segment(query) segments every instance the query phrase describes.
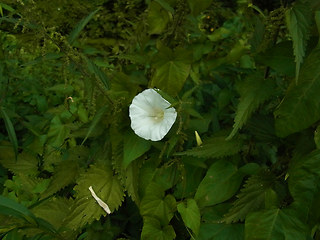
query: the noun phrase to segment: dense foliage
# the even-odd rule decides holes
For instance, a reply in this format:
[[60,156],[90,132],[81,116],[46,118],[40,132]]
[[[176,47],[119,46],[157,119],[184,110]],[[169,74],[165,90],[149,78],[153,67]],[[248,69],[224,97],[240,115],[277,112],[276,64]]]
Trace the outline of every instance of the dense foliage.
[[[316,0],[268,0],[263,1],[229,0],[82,0],[0,0],[0,11],[0,236],[4,239],[44,239],[96,239],[153,239],[276,240],[320,239],[320,89],[320,2]],[[130,126],[129,105],[134,97],[146,88],[160,88],[162,96],[174,106],[178,114],[176,122],[162,141],[148,141],[135,135]],[[89,190],[90,185],[101,200],[108,204],[112,214],[107,214],[94,198]]]

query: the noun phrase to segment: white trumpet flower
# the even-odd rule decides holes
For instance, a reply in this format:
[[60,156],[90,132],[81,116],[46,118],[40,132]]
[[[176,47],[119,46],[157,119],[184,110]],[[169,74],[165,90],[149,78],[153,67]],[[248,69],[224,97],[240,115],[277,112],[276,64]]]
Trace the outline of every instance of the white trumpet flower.
[[147,140],[158,141],[164,138],[164,136],[168,133],[175,121],[177,116],[176,110],[172,107],[170,107],[171,104],[166,100],[157,92],[153,89],[146,89],[133,98],[132,103],[129,108],[129,114],[131,121],[131,127],[138,136]]

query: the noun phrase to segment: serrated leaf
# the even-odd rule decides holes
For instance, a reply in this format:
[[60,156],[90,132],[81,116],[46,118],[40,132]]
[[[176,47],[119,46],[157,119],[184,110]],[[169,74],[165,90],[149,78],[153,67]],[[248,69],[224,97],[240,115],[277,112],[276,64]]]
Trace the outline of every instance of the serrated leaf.
[[230,198],[236,193],[240,186],[243,178],[243,174],[238,172],[238,168],[233,164],[225,160],[219,160],[211,165],[202,181],[199,185],[194,198],[197,202],[200,207],[209,206],[224,202]]
[[71,46],[79,35],[80,33],[88,23],[99,10],[99,8],[90,13],[89,15],[84,18],[77,24],[68,37],[68,39],[67,39],[70,45],[71,43]]
[[164,189],[159,184],[152,182],[148,185],[148,186],[145,192],[145,194],[141,201],[140,206],[140,212],[142,216],[147,216],[155,218],[159,220],[162,225],[164,225],[168,224],[173,216],[176,206],[176,202],[175,198],[171,195],[165,195]]
[[195,235],[198,235],[200,226],[200,220],[201,216],[200,215],[200,211],[196,202],[194,199],[187,199],[187,202],[182,202],[177,205],[177,209],[181,216],[186,226],[192,230]]
[[320,69],[317,64],[320,64],[320,48],[315,48],[306,59],[301,68],[298,83],[292,82],[289,87],[284,98],[277,109],[274,113],[275,117],[275,124],[276,134],[280,137],[285,137],[291,134],[302,130],[308,127],[320,119],[320,94],[319,96],[320,88]]
[[139,186],[139,177],[140,169],[136,163],[132,163],[134,164],[131,164],[127,167],[126,172],[125,187],[128,194],[132,199],[138,206],[140,205]]
[[260,209],[265,206],[265,195],[267,191],[271,188],[275,180],[273,176],[269,174],[254,175],[250,177],[246,182],[240,192],[237,196],[238,199],[234,202],[232,207],[229,211],[224,217],[224,221],[229,224],[230,223],[244,220],[248,213],[250,213]]
[[123,164],[125,168],[128,167],[129,164],[136,159],[141,156],[151,148],[151,142],[139,137],[131,131],[129,133],[128,131],[124,137],[123,157]]
[[238,88],[240,95],[240,99],[239,103],[237,107],[236,114],[234,121],[233,130],[227,138],[229,141],[237,132],[247,121],[251,116],[253,112],[257,110],[260,105],[273,96],[274,92],[275,86],[273,81],[269,79],[265,79],[262,75],[255,74],[248,77],[243,81],[239,83]]
[[273,209],[269,210],[264,210],[257,212],[249,214],[246,219],[245,226],[245,240],[280,240],[284,239],[289,240],[305,240],[307,236],[305,224],[298,218],[298,213],[291,209]]
[[176,235],[172,226],[170,225],[161,225],[160,221],[158,219],[151,217],[144,217],[144,223],[141,235],[141,239],[144,240],[150,240],[148,239],[157,240],[171,240],[175,239]]
[[15,159],[17,160],[18,152],[18,142],[15,131],[14,127],[11,120],[6,112],[5,108],[3,107],[1,107],[0,110],[1,110],[1,114],[3,118],[8,135],[9,139],[12,144],[14,151],[15,155]]
[[299,74],[300,70],[300,66],[303,61],[305,54],[306,47],[308,38],[309,38],[309,34],[311,23],[312,10],[310,4],[309,6],[308,1],[300,0],[294,4],[292,8],[286,11],[286,21],[289,32],[292,38],[296,65],[296,81],[298,81]]
[[77,229],[82,228],[85,224],[93,222],[94,220],[98,220],[102,215],[105,216],[106,214],[92,196],[89,190],[89,187],[92,186],[96,194],[101,200],[107,204],[112,212],[116,210],[122,203],[124,195],[123,189],[117,177],[113,175],[113,171],[109,166],[102,164],[96,164],[92,165],[86,173],[81,174],[74,189],[76,192],[76,197],[75,202],[71,208],[71,213],[65,220],[65,224],[69,227],[73,229]]
[[213,137],[209,139],[203,140],[204,144],[187,151],[178,153],[175,155],[184,155],[197,157],[202,158],[219,158],[236,154],[240,151],[243,145],[242,141],[238,138],[235,138],[231,140],[227,141],[225,136],[221,137]]
[[38,174],[38,161],[37,157],[30,153],[24,151],[18,155],[17,161],[15,161],[14,156],[12,149],[13,148],[7,148],[1,149],[0,158],[0,163],[5,167],[17,175],[20,174],[26,174],[32,176]]
[[173,96],[177,95],[183,86],[189,74],[191,66],[192,55],[184,49],[176,49],[174,52],[170,49],[166,47],[161,47],[158,53],[155,58],[156,60],[154,64],[155,73],[152,79],[151,86],[158,88],[172,95]]
[[72,183],[75,182],[77,175],[78,177],[79,171],[79,166],[77,162],[76,161],[72,161],[68,160],[70,161],[64,161],[62,162],[56,167],[50,183],[48,188],[47,188],[45,192],[42,193],[41,198],[42,199],[43,199],[54,194],[63,188]]

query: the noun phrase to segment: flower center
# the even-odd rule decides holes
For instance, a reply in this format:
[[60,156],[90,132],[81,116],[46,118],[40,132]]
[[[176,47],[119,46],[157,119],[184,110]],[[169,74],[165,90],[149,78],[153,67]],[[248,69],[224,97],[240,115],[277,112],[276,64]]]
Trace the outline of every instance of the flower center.
[[164,111],[161,109],[155,109],[150,117],[152,117],[155,122],[159,122],[163,120],[164,116]]

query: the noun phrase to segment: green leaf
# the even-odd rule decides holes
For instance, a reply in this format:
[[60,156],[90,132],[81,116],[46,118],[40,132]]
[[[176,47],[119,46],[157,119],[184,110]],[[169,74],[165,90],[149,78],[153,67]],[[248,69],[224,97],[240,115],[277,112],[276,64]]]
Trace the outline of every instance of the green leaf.
[[231,139],[237,132],[247,121],[251,116],[253,112],[257,110],[260,105],[273,96],[275,89],[274,82],[270,79],[264,79],[262,75],[255,74],[250,76],[246,79],[244,81],[240,82],[238,86],[238,90],[240,94],[240,100],[238,104],[234,121],[233,130],[227,138],[227,140]]
[[246,219],[245,226],[245,240],[284,240],[282,239],[291,240],[305,240],[307,236],[306,233],[305,224],[299,219],[298,215],[294,210],[290,209],[273,209],[269,210],[264,210],[257,212],[249,214]]
[[72,45],[79,35],[80,33],[88,23],[93,17],[100,9],[98,8],[90,13],[89,15],[84,18],[77,24],[68,37],[68,39],[67,39],[69,43],[70,44]]
[[126,168],[125,188],[132,200],[139,206],[140,204],[139,188],[139,184],[140,168],[137,162],[135,162],[131,164]]
[[200,14],[200,13],[208,8],[212,2],[212,0],[200,0],[202,1],[194,0],[188,0],[188,3],[190,8],[193,15],[197,15]]
[[231,198],[238,190],[242,182],[243,174],[238,172],[238,170],[236,166],[226,160],[219,160],[211,165],[202,181],[199,185],[194,198],[197,202],[200,207],[210,206],[216,204],[221,203]]
[[37,225],[37,220],[35,216],[29,211],[29,209],[22,205],[10,199],[0,195],[0,214],[2,214],[8,216],[14,216],[24,220],[28,222],[33,225]]
[[74,87],[70,85],[64,84],[54,84],[56,85],[46,88],[47,91],[51,91],[57,93],[59,93],[67,95],[72,94],[74,90]]
[[241,149],[243,145],[242,141],[238,138],[235,138],[231,140],[227,141],[225,136],[220,137],[216,136],[218,137],[212,137],[208,139],[204,140],[203,139],[204,144],[198,147],[193,148],[193,149],[178,153],[175,155],[184,155],[197,157],[202,158],[219,158],[227,156],[231,156],[237,154]]
[[49,144],[52,146],[57,148],[61,146],[70,133],[70,130],[66,124],[63,124],[59,116],[55,116],[51,121],[50,127],[48,132],[47,135],[49,139]]
[[55,198],[55,197],[43,202],[31,209],[31,210],[36,217],[40,218],[45,219],[57,229],[58,229],[63,226],[63,220],[69,215],[70,211],[70,207],[73,201],[65,198]]
[[106,214],[96,201],[92,196],[89,190],[89,187],[92,186],[96,194],[101,200],[107,204],[112,212],[116,210],[122,203],[124,194],[123,189],[117,176],[114,176],[112,170],[109,166],[102,164],[96,164],[91,166],[87,172],[82,174],[77,181],[77,184],[74,189],[76,192],[76,197],[75,202],[71,208],[71,213],[65,220],[65,224],[69,227],[73,229],[77,229],[81,228],[85,225],[99,219],[102,215],[105,216]]
[[176,235],[172,226],[170,225],[161,225],[160,221],[155,218],[151,217],[144,217],[144,223],[141,235],[141,239],[144,240],[150,240],[148,239],[157,240],[171,240],[175,239]]
[[162,7],[172,14],[174,14],[174,10],[166,0],[155,0],[155,2],[159,3]]
[[159,184],[152,182],[148,185],[148,186],[145,192],[145,194],[141,201],[140,206],[140,211],[141,215],[145,217],[146,216],[155,218],[159,220],[162,225],[164,225],[168,224],[173,216],[176,206],[176,202],[175,198],[171,195],[169,195],[165,196],[165,193],[163,189]]
[[170,49],[166,47],[161,47],[158,53],[155,58],[156,60],[154,64],[155,73],[152,79],[151,86],[158,88],[174,96],[178,94],[182,88],[189,74],[191,63],[192,56],[189,52],[184,49],[176,49],[174,52]]
[[195,235],[198,235],[200,226],[200,220],[201,216],[200,215],[200,211],[196,202],[194,199],[187,199],[187,202],[182,202],[177,205],[177,209],[181,216],[186,226],[192,230]]
[[20,174],[26,174],[32,176],[39,174],[38,169],[38,160],[36,156],[30,153],[24,151],[18,155],[17,161],[15,161],[14,156],[12,149],[13,148],[2,148],[0,152],[0,163],[5,167],[17,175]]
[[2,116],[4,120],[5,125],[10,141],[12,144],[15,153],[15,157],[17,161],[18,151],[18,142],[15,131],[14,127],[9,117],[6,112],[4,107],[2,107],[0,108]]
[[151,145],[151,142],[143,139],[134,134],[131,130],[129,133],[128,131],[124,138],[124,146],[123,151],[124,155],[123,160],[124,167],[127,168],[130,163],[136,159],[141,156],[150,149]]
[[108,90],[110,89],[110,80],[107,76],[94,62],[88,58],[84,57],[86,58],[84,58],[87,64],[88,69],[91,73],[95,75],[95,77],[101,81],[107,91]]
[[243,224],[231,224],[205,223],[201,223],[199,236],[198,236],[197,240],[232,240],[243,240],[244,238],[244,228]]
[[289,41],[283,41],[268,49],[264,52],[255,57],[255,60],[259,63],[265,64],[265,65],[270,67],[275,70],[279,73],[285,74],[289,76],[294,76],[295,72],[295,68],[294,57],[292,51],[292,43]]
[[149,6],[148,16],[147,20],[148,24],[148,31],[150,35],[153,34],[161,34],[165,29],[170,19],[169,16],[168,11],[164,8],[161,5],[158,1],[152,1]]
[[230,223],[239,221],[243,221],[249,212],[250,213],[259,210],[265,206],[266,194],[271,188],[275,181],[274,177],[270,174],[261,174],[259,175],[255,175],[250,177],[246,182],[240,192],[237,196],[238,199],[234,202],[232,207],[229,211],[224,217],[224,221],[229,224]]
[[84,143],[88,138],[93,131],[96,127],[105,113],[107,112],[108,108],[107,106],[102,106],[104,107],[101,107],[94,117],[91,123],[85,138],[84,139],[81,144],[82,146]]
[[316,11],[315,14],[315,19],[318,31],[319,40],[318,41],[318,47],[320,44],[320,11]]
[[303,157],[297,157],[293,158],[290,162],[288,173],[289,177],[288,180],[288,184],[289,190],[291,194],[295,201],[300,203],[302,208],[309,208],[310,204],[313,199],[314,195],[318,190],[320,185],[319,183],[320,173],[320,150],[316,150]]
[[4,9],[11,12],[17,11],[8,5],[3,3],[0,3],[0,6]]
[[298,83],[292,82],[289,87],[284,98],[277,109],[274,113],[275,117],[275,124],[276,134],[280,137],[285,137],[291,134],[302,130],[308,127],[320,119],[320,94],[319,96],[320,88],[320,68],[317,66],[320,62],[320,48],[315,48],[306,59],[301,69]]
[[77,162],[69,160],[70,161],[64,161],[62,162],[56,167],[49,186],[43,194],[41,195],[41,199],[43,199],[54,194],[63,188],[70,184],[74,182],[79,173],[79,166]]
[[55,60],[60,58],[65,55],[62,53],[57,53],[53,52],[51,53],[46,53],[45,55],[35,58],[35,59],[24,64],[21,66],[26,66],[35,65],[41,63],[45,62],[43,61]]
[[298,80],[300,70],[300,66],[303,61],[304,55],[305,57],[305,52],[311,24],[312,9],[308,1],[302,0],[298,0],[293,6],[292,8],[286,11],[286,21],[289,32],[292,38],[296,65],[296,83]]

